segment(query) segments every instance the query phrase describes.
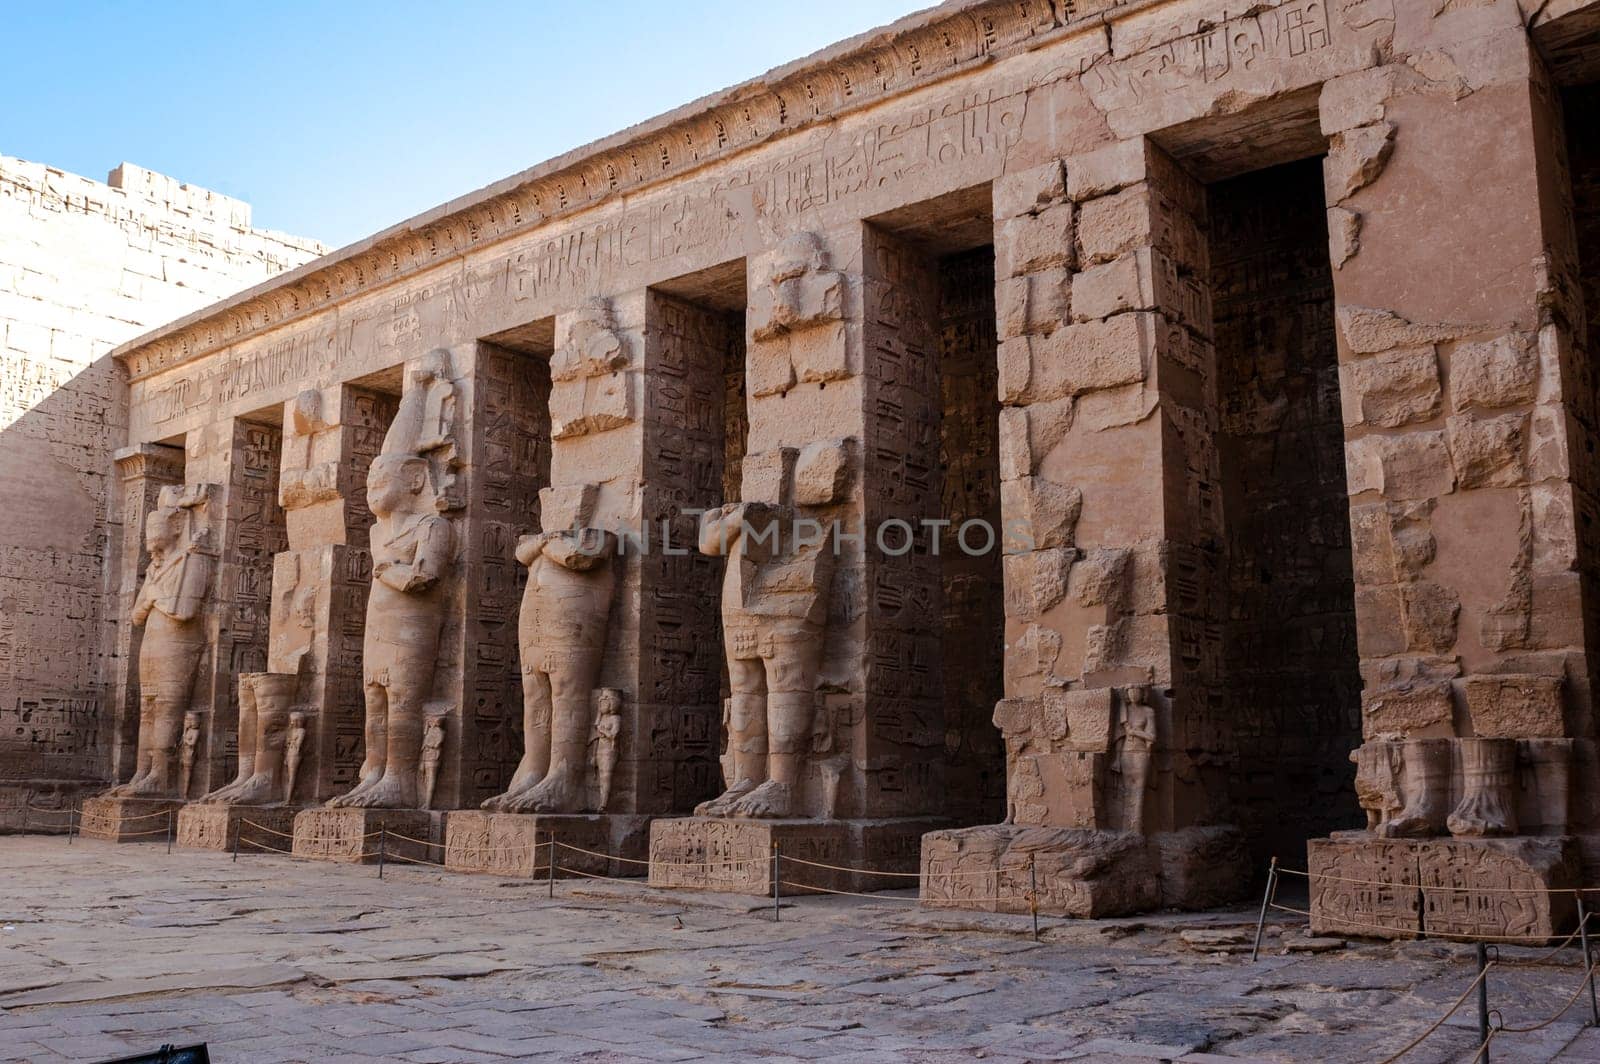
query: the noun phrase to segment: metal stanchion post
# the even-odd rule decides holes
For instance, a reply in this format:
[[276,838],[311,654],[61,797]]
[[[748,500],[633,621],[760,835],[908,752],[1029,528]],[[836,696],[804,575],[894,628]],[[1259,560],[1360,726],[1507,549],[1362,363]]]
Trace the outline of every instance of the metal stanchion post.
[[169,856],[172,851],[174,811],[169,809],[167,817],[166,830],[166,851]]
[[1588,972],[1587,980],[1591,1001],[1592,1026],[1600,1027],[1600,1001],[1597,1001],[1593,964],[1587,927],[1587,912],[1582,891],[1579,891],[1576,896],[1577,909],[1580,923],[1579,929],[1585,967]]
[[1030,853],[1029,867],[1030,883],[1029,897],[1032,922],[1032,936],[1034,941],[1039,941],[1038,904],[1038,894],[1035,857]]
[[77,825],[79,805],[69,805],[69,834],[68,841],[70,846],[73,842],[74,836]]
[[551,831],[548,838],[547,885],[547,898],[554,899],[554,888],[556,864],[556,838],[555,833]]
[[383,879],[384,877],[386,857],[386,825],[380,825],[378,856],[378,878]]
[[1476,951],[1479,979],[1477,988],[1479,1029],[1479,1045],[1483,1047],[1480,1058],[1484,1064],[1488,1064],[1489,1055],[1486,1043],[1489,1037],[1489,1017],[1487,979],[1484,973],[1488,963],[1486,943],[1478,942]]
[[779,843],[775,841],[773,845],[772,868],[772,893],[774,921],[781,922],[780,907],[780,878],[781,856]]
[[240,840],[244,827],[242,820],[237,826],[234,833],[232,852],[232,862],[236,863],[239,852]]
[[1259,949],[1263,934],[1265,917],[1275,891],[1275,886],[1277,878],[1277,859],[1275,855],[1270,861],[1268,879],[1258,917],[1258,923],[1255,933],[1251,956],[1252,964],[1258,959]]

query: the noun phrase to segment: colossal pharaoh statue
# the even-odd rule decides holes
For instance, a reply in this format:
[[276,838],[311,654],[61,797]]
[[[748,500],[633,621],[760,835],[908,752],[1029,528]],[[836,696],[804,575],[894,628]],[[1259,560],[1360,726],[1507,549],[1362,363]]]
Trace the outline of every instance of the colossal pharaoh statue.
[[731,695],[727,743],[732,772],[726,792],[696,808],[697,815],[778,818],[808,814],[800,799],[801,776],[812,749],[817,674],[822,654],[832,557],[824,543],[799,536],[789,507],[755,502],[730,504],[704,514],[698,542],[702,553],[726,558],[721,605]]
[[179,798],[179,742],[200,662],[207,646],[202,614],[215,567],[206,508],[212,494],[209,484],[163,487],[155,510],[146,518],[145,533],[151,560],[131,611],[132,624],[145,628],[138,663],[140,713],[136,768],[130,781],[108,792],[113,798]]
[[573,813],[588,809],[589,745],[593,723],[592,702],[599,679],[614,583],[611,561],[616,545],[615,534],[587,525],[592,518],[597,489],[592,484],[574,488],[545,488],[541,493],[541,508],[548,530],[520,540],[515,557],[529,570],[518,625],[523,682],[525,750],[507,792],[482,803],[485,809],[507,812]]
[[455,398],[447,351],[436,350],[410,371],[398,412],[368,473],[367,502],[376,519],[371,534],[373,573],[363,645],[363,683],[366,709],[365,756],[357,786],[349,793],[330,801],[328,806],[415,809],[422,798],[419,783],[426,705],[432,693],[444,610],[440,581],[453,562],[454,548],[451,524],[440,512],[452,508]]
[[292,673],[246,673],[239,677],[240,714],[239,719],[239,768],[235,780],[198,800],[204,803],[224,803],[246,805],[272,805],[289,800],[289,776],[286,755],[290,724],[290,707],[295,695],[298,676]]

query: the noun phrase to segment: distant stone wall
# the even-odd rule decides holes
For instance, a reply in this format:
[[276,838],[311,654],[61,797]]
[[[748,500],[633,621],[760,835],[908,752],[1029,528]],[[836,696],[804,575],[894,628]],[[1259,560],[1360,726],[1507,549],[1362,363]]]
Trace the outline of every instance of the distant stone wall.
[[[112,455],[127,439],[126,387],[108,351],[149,329],[298,265],[328,250],[315,241],[254,229],[248,204],[124,162],[104,183],[0,154],[0,829],[23,826],[26,804],[59,805],[76,791],[101,785],[109,778],[111,742],[107,658],[116,652],[107,604],[118,586],[120,512]],[[31,823],[42,828],[62,818],[36,813]]]

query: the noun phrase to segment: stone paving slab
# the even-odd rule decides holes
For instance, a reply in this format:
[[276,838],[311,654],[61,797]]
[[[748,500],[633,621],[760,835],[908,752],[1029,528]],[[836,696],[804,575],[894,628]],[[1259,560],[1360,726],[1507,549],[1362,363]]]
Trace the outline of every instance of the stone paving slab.
[[[1112,1064],[1382,1060],[1437,1019],[1473,977],[1471,947],[1433,942],[1353,943],[1329,953],[1284,955],[1303,932],[1297,924],[1272,923],[1261,960],[1186,947],[1181,932],[1251,926],[1250,910],[1099,921],[1045,921],[1042,942],[1030,940],[1027,918],[922,912],[907,897],[790,899],[775,924],[768,908],[725,896],[653,891],[641,884],[562,882],[549,900],[544,882],[451,874],[432,868],[370,868],[260,855],[232,863],[229,855],[32,836],[0,836],[0,1061],[95,1061],[171,1043],[208,1042],[215,1062],[397,1061],[430,1064],[540,1060],[651,1061],[1103,1061]],[[1546,951],[1506,949],[1491,979],[1491,1003],[1511,1026],[1542,1021],[1571,996],[1581,972],[1575,949],[1533,965]],[[1600,1061],[1600,1031],[1588,1028],[1587,994],[1542,1032],[1499,1036],[1494,1061]],[[1420,1062],[1470,1059],[1477,1042],[1471,1003],[1405,1059]]]

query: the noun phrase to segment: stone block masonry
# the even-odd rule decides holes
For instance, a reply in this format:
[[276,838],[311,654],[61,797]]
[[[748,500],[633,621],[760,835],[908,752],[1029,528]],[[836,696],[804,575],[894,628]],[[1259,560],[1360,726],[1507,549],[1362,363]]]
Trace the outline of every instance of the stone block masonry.
[[115,661],[129,653],[126,637],[119,641],[108,606],[124,585],[121,562],[143,563],[117,550],[125,490],[111,459],[127,438],[126,384],[107,352],[137,334],[312,259],[328,250],[317,241],[254,229],[249,204],[131,164],[117,166],[105,183],[0,154],[0,494],[11,503],[0,509],[0,829],[66,827],[66,816],[29,812],[28,805],[65,808],[75,794],[104,785],[114,772],[118,739],[113,721]]

